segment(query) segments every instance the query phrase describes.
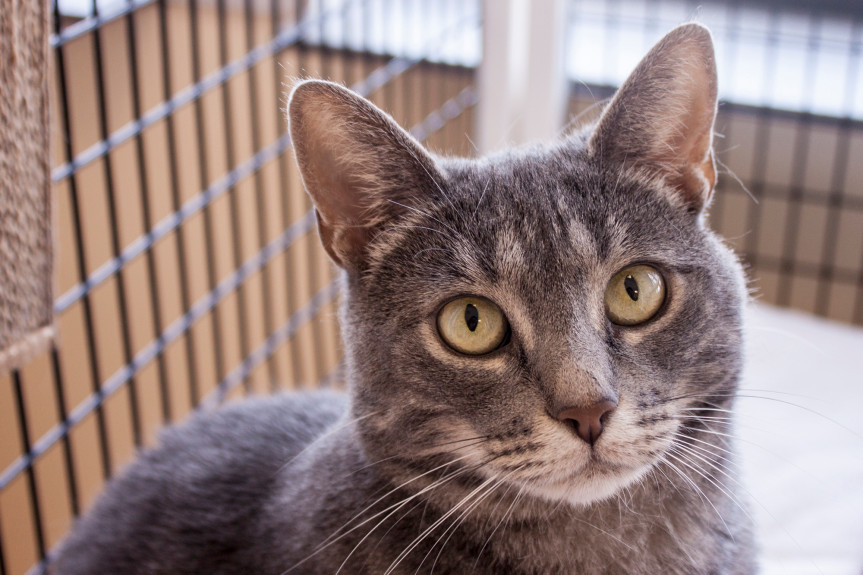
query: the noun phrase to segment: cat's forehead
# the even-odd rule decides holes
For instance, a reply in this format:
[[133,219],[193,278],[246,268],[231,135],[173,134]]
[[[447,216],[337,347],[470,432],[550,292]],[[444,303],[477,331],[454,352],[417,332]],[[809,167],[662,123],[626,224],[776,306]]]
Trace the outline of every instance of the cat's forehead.
[[[578,148],[559,146],[512,151],[476,162],[460,162],[449,170],[448,192],[462,205],[470,210],[471,218],[467,223],[474,236],[491,235],[497,252],[511,251],[509,259],[530,258],[543,260],[561,255],[568,260],[575,258],[592,265],[609,260],[636,259],[665,250],[669,258],[675,253],[683,236],[693,235],[692,219],[675,207],[654,183],[635,170],[611,169],[589,158]],[[453,202],[448,202],[445,209],[453,209]]]

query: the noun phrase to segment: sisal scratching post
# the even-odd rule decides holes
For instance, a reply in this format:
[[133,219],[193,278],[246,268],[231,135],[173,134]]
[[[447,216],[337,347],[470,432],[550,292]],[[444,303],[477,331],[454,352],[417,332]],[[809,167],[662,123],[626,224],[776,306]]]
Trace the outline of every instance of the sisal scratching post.
[[0,375],[19,367],[48,346],[52,338],[52,252],[48,104],[48,37],[47,2],[28,0],[0,0]]

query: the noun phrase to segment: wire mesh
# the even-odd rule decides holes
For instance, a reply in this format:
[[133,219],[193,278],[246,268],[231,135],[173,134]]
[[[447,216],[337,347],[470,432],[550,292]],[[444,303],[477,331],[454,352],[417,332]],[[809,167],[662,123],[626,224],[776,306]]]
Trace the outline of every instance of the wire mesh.
[[711,226],[722,234],[747,264],[755,298],[782,306],[791,307],[847,322],[863,324],[863,169],[853,158],[863,157],[863,14],[856,4],[836,2],[717,1],[696,3],[683,0],[571,0],[569,16],[568,70],[572,83],[572,112],[583,114],[597,101],[608,98],[649,47],[673,26],[696,18],[712,29],[716,46],[721,100],[716,126],[720,174],[710,214]]
[[54,181],[57,207],[57,297],[54,303],[61,342],[49,353],[0,381],[0,562],[0,575],[46,572],[52,549],[105,483],[141,446],[151,444],[159,426],[233,397],[288,388],[340,385],[340,350],[334,317],[339,285],[314,233],[314,217],[294,167],[284,114],[284,92],[292,77],[322,77],[346,83],[384,108],[434,150],[469,155],[475,62],[460,60],[462,54],[478,52],[479,17],[476,3],[416,0],[54,0],[53,29]]

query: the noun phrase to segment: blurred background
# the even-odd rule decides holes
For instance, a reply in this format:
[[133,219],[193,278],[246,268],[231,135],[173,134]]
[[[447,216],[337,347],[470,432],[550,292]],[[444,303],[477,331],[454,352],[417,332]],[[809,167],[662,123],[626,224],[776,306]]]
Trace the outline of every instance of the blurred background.
[[[78,0],[51,1],[51,89],[56,250],[54,307],[59,336],[54,349],[0,379],[0,575],[46,572],[51,552],[78,514],[86,510],[107,479],[129,461],[138,447],[154,443],[156,429],[195,410],[251,393],[342,384],[334,270],[318,243],[309,204],[295,168],[284,115],[285,95],[293,77],[322,77],[346,84],[378,104],[436,153],[470,156],[538,138],[553,138],[569,126],[590,122],[647,50],[673,26],[694,19],[710,26],[716,42],[721,97],[716,146],[722,169],[709,221],[742,256],[758,301],[807,313],[781,315],[776,329],[769,311],[755,317],[769,333],[790,334],[810,320],[820,342],[835,341],[849,367],[831,365],[842,403],[853,404],[846,390],[863,390],[862,348],[863,279],[863,4],[834,0],[684,1],[674,0]],[[860,426],[834,416],[852,443],[854,461],[861,462]],[[847,572],[847,561],[831,572],[830,553],[818,564],[806,557],[801,573]],[[863,559],[863,536],[838,552]],[[778,373],[770,362],[759,364],[764,373]],[[763,359],[775,351],[760,347]],[[791,553],[808,551],[798,543]]]

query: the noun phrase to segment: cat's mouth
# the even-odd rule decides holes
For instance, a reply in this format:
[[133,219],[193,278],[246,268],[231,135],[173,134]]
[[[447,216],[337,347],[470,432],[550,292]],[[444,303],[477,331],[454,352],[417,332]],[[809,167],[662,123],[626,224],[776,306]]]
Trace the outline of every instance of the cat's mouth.
[[610,437],[604,437],[589,447],[579,448],[568,441],[562,445],[555,441],[558,448],[546,453],[541,459],[544,463],[530,466],[512,476],[513,481],[538,498],[557,503],[564,501],[574,505],[586,505],[612,497],[648,473],[653,463],[644,457],[640,457],[616,441],[609,442]]
[[614,461],[603,455],[602,451],[594,448],[587,455],[585,463],[576,471],[571,474],[574,477],[583,477],[604,476],[614,474],[627,473],[636,467],[618,462]]
[[542,481],[537,481],[528,486],[529,490],[542,498],[558,502],[563,500],[575,505],[586,505],[611,497],[641,477],[648,469],[643,466],[628,466],[605,459],[597,450],[592,450],[588,459],[579,468],[551,474]]

